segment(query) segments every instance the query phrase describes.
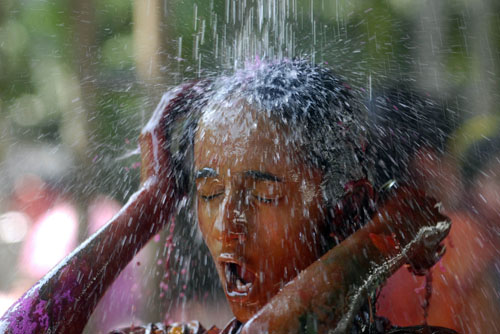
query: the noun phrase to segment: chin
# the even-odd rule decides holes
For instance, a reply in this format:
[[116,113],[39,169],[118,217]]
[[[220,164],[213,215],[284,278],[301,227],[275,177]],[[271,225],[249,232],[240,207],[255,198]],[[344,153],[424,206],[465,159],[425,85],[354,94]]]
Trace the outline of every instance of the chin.
[[233,314],[239,322],[245,323],[249,320],[260,310],[261,306],[253,305],[249,305],[233,303],[229,303]]

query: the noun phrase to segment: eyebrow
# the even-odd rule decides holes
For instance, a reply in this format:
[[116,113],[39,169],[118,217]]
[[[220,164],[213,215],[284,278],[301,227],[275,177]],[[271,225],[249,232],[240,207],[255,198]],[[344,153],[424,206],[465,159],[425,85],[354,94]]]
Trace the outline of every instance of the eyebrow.
[[[251,170],[244,173],[245,177],[249,177],[257,180],[261,180],[278,182],[282,182],[282,179],[270,173],[253,170]],[[211,177],[215,177],[219,176],[217,172],[214,169],[206,167],[196,172],[196,179],[206,178]]]
[[244,174],[245,176],[253,178],[253,179],[271,181],[278,182],[282,182],[282,180],[278,177],[272,174],[265,172],[250,170],[251,171],[246,171]]
[[210,168],[204,168],[202,169],[197,171],[196,174],[196,179],[211,177],[217,177],[218,175],[218,174],[214,169]]

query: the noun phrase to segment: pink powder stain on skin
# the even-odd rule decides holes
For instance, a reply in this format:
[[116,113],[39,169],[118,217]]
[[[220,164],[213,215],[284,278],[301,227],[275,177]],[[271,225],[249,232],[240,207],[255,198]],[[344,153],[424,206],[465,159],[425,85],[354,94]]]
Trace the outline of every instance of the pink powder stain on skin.
[[[35,333],[45,331],[48,327],[48,317],[43,316],[46,301],[40,300],[38,298],[38,291],[35,287],[35,291],[29,291],[25,294],[32,294],[32,296],[21,299],[18,303],[14,304],[5,314],[0,321],[0,323],[5,322],[10,325],[8,329],[13,334]],[[36,308],[32,315],[37,315],[34,317],[31,316],[31,309]],[[34,305],[37,300],[38,304]]]
[[[9,324],[10,333],[15,334],[31,334],[47,332],[49,329],[49,314],[52,314],[54,319],[58,320],[63,312],[63,307],[75,301],[71,294],[71,287],[64,289],[64,286],[69,284],[63,284],[63,292],[56,294],[51,298],[53,302],[51,303],[39,297],[39,288],[36,286],[26,293],[27,297],[21,298],[20,301],[12,306],[1,319],[0,323],[5,322]],[[46,308],[51,308],[48,312]],[[70,285],[75,283],[69,282]]]

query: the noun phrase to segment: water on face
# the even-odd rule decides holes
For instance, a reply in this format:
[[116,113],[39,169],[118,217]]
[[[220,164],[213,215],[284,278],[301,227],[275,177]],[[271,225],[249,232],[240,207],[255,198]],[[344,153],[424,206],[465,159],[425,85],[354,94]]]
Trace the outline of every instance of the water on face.
[[[92,321],[115,325],[146,321],[199,319],[207,328],[214,324],[222,327],[234,314],[245,321],[314,261],[368,221],[391,192],[384,186],[393,181],[422,189],[440,201],[453,222],[444,257],[426,276],[416,276],[404,268],[392,275],[410,248],[372,268],[353,286],[335,327],[339,333],[375,309],[367,309],[365,295],[376,290],[389,275],[386,287],[380,291],[376,311],[398,325],[435,324],[454,328],[461,332],[497,332],[499,326],[495,314],[499,298],[483,298],[497,295],[499,278],[498,249],[498,204],[500,196],[498,153],[498,119],[489,115],[497,113],[499,67],[498,60],[498,5],[492,0],[416,4],[405,1],[275,0],[165,1],[138,2],[133,9],[109,0],[96,10],[98,19],[86,16],[95,11],[75,7],[75,25],[95,22],[99,38],[90,45],[81,26],[79,72],[72,73],[68,64],[55,64],[61,51],[44,49],[30,33],[39,30],[65,42],[68,34],[49,29],[70,29],[60,15],[68,9],[59,7],[49,28],[37,29],[31,15],[52,11],[37,7],[0,23],[0,35],[9,47],[0,47],[0,57],[25,71],[13,78],[5,71],[11,96],[1,92],[2,109],[8,115],[5,127],[14,124],[6,155],[17,162],[1,164],[7,179],[16,173],[29,173],[48,156],[58,165],[49,179],[61,179],[87,151],[85,135],[99,137],[98,131],[86,134],[82,116],[87,108],[89,128],[114,119],[92,152],[86,173],[78,174],[63,191],[78,192],[85,202],[93,193],[106,192],[125,200],[139,185],[139,152],[133,139],[140,130],[151,131],[160,125],[165,107],[184,92],[169,131],[168,149],[178,169],[169,174],[185,192],[177,202],[175,219],[134,259],[101,304]],[[342,202],[360,180],[369,182],[378,196]],[[15,132],[26,132],[48,147],[47,152],[36,147],[25,152],[29,159],[17,154],[25,139]],[[132,32],[123,32],[118,20],[133,12],[137,45],[132,45]],[[159,140],[152,143],[152,173],[161,173]],[[25,67],[23,55],[31,43],[44,53]],[[415,240],[442,234],[445,227],[441,225],[415,232]],[[16,91],[18,77],[26,77],[26,67],[35,78],[26,91]],[[50,141],[61,136],[63,145],[47,146],[44,133],[62,119]],[[1,215],[0,238],[8,240],[12,214]],[[337,75],[323,88],[320,69],[305,64],[321,65]],[[114,31],[100,21],[111,8],[122,14],[109,19]],[[149,118],[159,91],[168,91],[155,114]],[[102,63],[103,74],[85,70],[85,64]],[[306,314],[312,329],[322,322],[316,314]],[[165,88],[199,79],[194,88]],[[147,93],[129,93],[139,86],[146,87]],[[333,109],[335,117],[324,118]]]
[[[393,28],[402,31],[411,31],[412,23],[405,22],[381,8],[357,5],[340,1],[278,1],[227,1],[220,8],[212,2],[204,15],[201,6],[194,6],[194,28],[196,32],[192,55],[198,77],[217,76],[223,73],[228,79],[219,86],[202,117],[204,123],[224,124],[224,130],[212,139],[214,148],[241,134],[247,143],[258,122],[254,114],[248,113],[242,122],[212,106],[227,103],[228,91],[234,90],[246,103],[263,105],[257,95],[245,96],[245,80],[231,82],[233,73],[250,78],[271,63],[290,62],[294,57],[305,58],[309,62],[328,66],[344,76],[345,82],[351,83],[350,91],[363,117],[355,119],[354,123],[368,133],[372,142],[356,139],[354,144],[363,149],[369,146],[374,151],[366,175],[377,188],[394,178],[400,182],[424,189],[432,196],[445,202],[449,215],[459,211],[457,205],[461,200],[461,180],[456,170],[458,163],[445,148],[459,111],[454,107],[441,107],[447,103],[436,92],[447,91],[439,77],[434,82],[409,63],[426,58],[426,44],[443,24],[429,17],[443,15],[443,7],[419,7],[413,18],[424,26],[419,36],[420,42],[408,36],[389,33]],[[425,321],[428,311],[419,300],[427,298],[423,294],[424,277],[403,278],[406,274],[398,272],[383,297],[391,303],[403,300],[392,289],[404,289],[414,292],[415,306],[397,314],[393,312],[394,305],[386,301],[380,312],[398,324],[409,325]],[[330,160],[341,172],[331,178],[339,181],[342,187],[359,178],[359,174],[344,175],[353,170],[345,152]],[[295,86],[289,85],[299,73],[291,69],[276,75],[276,82],[267,86],[267,90],[282,89],[280,79],[291,87],[287,93],[293,94]],[[440,268],[437,292],[444,294],[460,288],[449,284],[450,277]],[[285,135],[294,149],[304,148],[308,139],[294,130]],[[447,255],[440,267],[449,266],[457,271],[457,262],[453,255]],[[212,187],[218,188],[209,201],[225,195],[226,187],[217,182]],[[436,309],[430,309],[430,320],[436,322],[432,314],[443,312],[453,313],[436,301]],[[262,108],[268,110],[280,105],[279,98],[289,99],[285,93]],[[186,54],[185,38],[179,37],[178,55]],[[459,234],[470,227],[474,230],[475,222],[456,227]],[[486,238],[491,245],[490,233],[477,232],[482,244]],[[410,322],[403,320],[405,311],[418,313]],[[297,266],[293,275],[287,267],[282,282],[300,272]],[[307,109],[308,100],[299,98],[296,107]],[[452,322],[446,323],[437,323],[457,329],[466,328]],[[380,285],[383,275],[374,276],[368,279]],[[233,157],[234,162],[244,161],[245,154],[240,152],[238,157]],[[343,318],[352,320],[354,314],[352,308]],[[264,276],[271,263],[259,268]],[[327,140],[328,136],[314,136],[316,141]],[[242,195],[242,203],[236,204],[239,213],[246,197]],[[416,285],[400,283],[407,279],[412,280]],[[286,124],[290,121],[282,116],[277,119]],[[272,156],[265,156],[262,161],[274,160]],[[215,161],[225,154],[214,154]],[[329,142],[331,146],[343,146],[336,142]],[[212,215],[218,210],[216,206],[210,210]],[[341,196],[342,191],[335,191],[333,195]],[[446,74],[435,67],[435,73]],[[236,148],[227,155],[238,153]],[[463,311],[458,317],[467,318]],[[301,215],[309,216],[305,209]],[[488,254],[497,250],[492,247]],[[276,262],[270,257],[267,262]],[[388,263],[380,268],[390,267]],[[235,110],[242,107],[234,105]]]

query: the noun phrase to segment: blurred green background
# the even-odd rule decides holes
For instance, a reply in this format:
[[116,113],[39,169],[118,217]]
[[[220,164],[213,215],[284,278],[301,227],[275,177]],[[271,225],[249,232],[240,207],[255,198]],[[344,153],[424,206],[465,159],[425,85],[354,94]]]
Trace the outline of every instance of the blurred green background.
[[[480,115],[499,115],[500,63],[500,0],[292,0],[286,1],[238,0],[1,0],[0,5],[0,213],[10,211],[15,185],[27,175],[35,175],[75,203],[79,212],[78,241],[87,236],[87,205],[97,194],[104,194],[122,203],[137,188],[139,181],[137,137],[163,92],[183,81],[229,71],[256,57],[267,58],[302,56],[326,63],[356,86],[368,92],[392,85],[399,80],[409,81],[424,93],[444,103],[454,114],[459,122]],[[6,245],[0,252],[11,255],[2,265],[15,265],[16,247]],[[9,290],[16,275],[2,277],[2,289]]]
[[[101,0],[46,1],[32,0],[2,0],[0,4],[0,158],[3,163],[1,194],[7,195],[17,174],[28,168],[37,169],[34,165],[6,169],[5,161],[29,148],[52,148],[46,153],[68,160],[41,167],[45,177],[64,183],[66,189],[84,198],[97,191],[103,191],[123,200],[137,183],[137,172],[130,167],[138,157],[126,158],[136,147],[136,137],[163,91],[182,81],[232,68],[236,58],[233,41],[241,29],[242,18],[232,12],[249,12],[240,8],[244,2],[248,8],[271,1],[197,0]],[[498,113],[500,27],[499,2],[492,0],[467,1],[463,0],[434,1],[380,0],[349,1],[335,0],[286,0],[295,12],[291,26],[296,47],[292,53],[313,57],[317,62],[324,61],[360,87],[383,85],[388,81],[402,77],[412,80],[416,85],[435,97],[448,100],[463,119],[475,114]]]

